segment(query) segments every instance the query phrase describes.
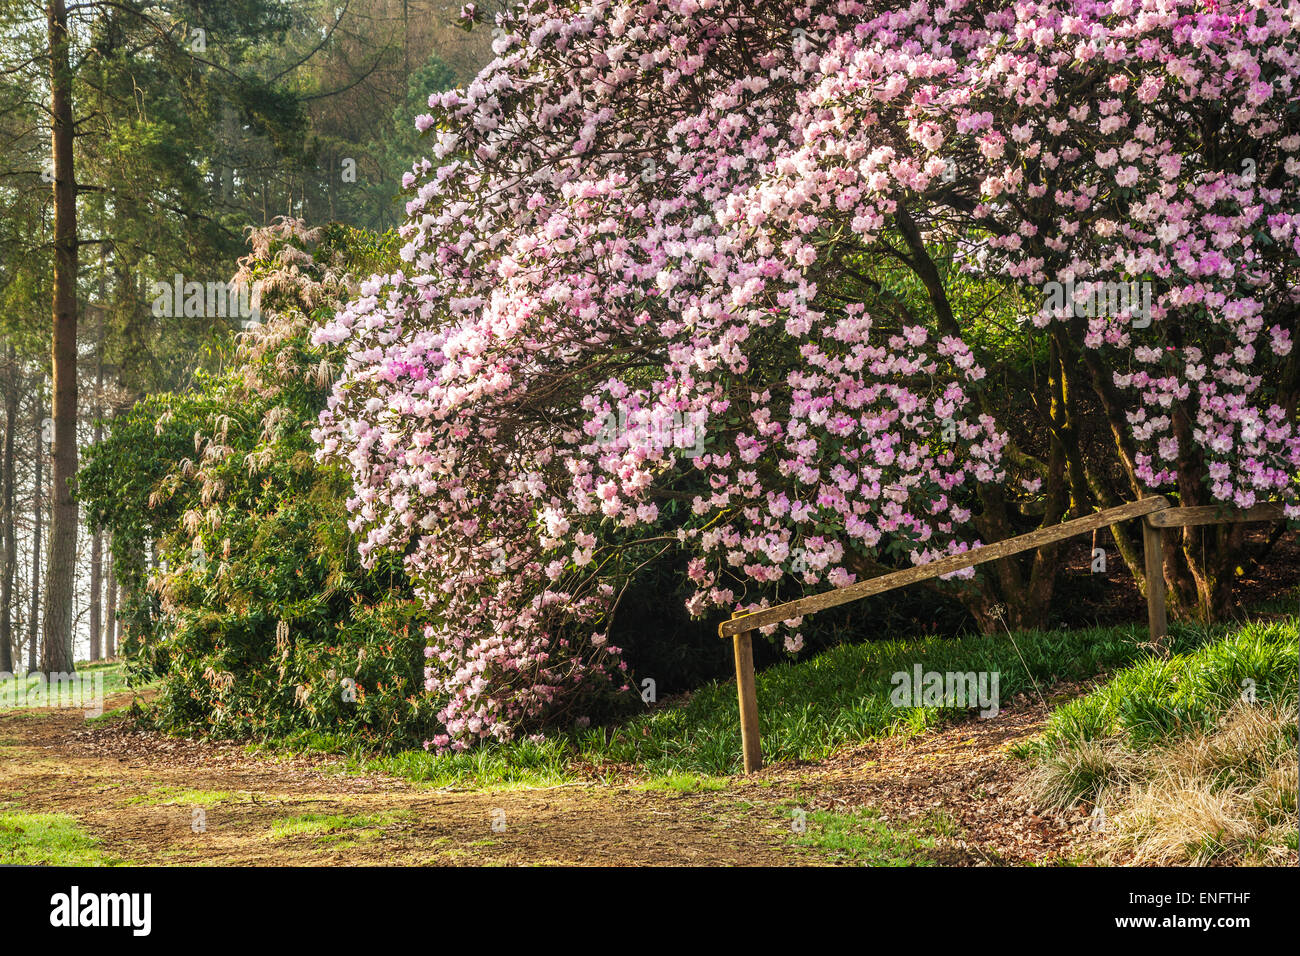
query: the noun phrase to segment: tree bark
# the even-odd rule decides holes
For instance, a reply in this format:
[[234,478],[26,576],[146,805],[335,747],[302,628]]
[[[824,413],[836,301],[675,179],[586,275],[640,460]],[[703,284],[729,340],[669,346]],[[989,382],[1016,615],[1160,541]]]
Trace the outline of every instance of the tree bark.
[[102,619],[101,615],[103,591],[102,584],[102,534],[97,532],[93,535],[90,561],[89,634],[89,660],[93,662],[102,659]]
[[28,672],[35,671],[38,665],[38,656],[40,629],[39,601],[41,572],[43,509],[42,494],[43,489],[44,431],[45,408],[38,384],[35,402],[34,435],[35,461],[32,499],[33,515],[33,531],[31,569],[31,583],[29,591],[28,644]]
[[[101,615],[102,597],[103,533],[97,530],[93,535],[90,562],[89,661],[101,660],[102,619]],[[103,264],[101,259],[99,306],[97,310],[98,318],[98,338],[96,348],[96,372],[95,391],[92,412],[95,418],[93,436],[94,443],[98,445],[102,439],[102,403],[103,383],[104,297]]]
[[117,623],[116,618],[118,587],[115,576],[111,550],[111,538],[106,550],[106,567],[105,574],[106,582],[105,615],[104,628],[105,632],[104,645],[104,654],[107,659],[113,659],[116,655],[116,641]]
[[77,276],[78,272],[77,195],[73,154],[74,124],[68,26],[65,0],[52,0],[46,5],[50,62],[54,211],[54,259],[53,330],[51,353],[54,430],[52,456],[51,521],[44,612],[42,668],[46,673],[73,672],[73,611],[78,513],[74,484],[77,464]]
[[4,403],[5,425],[3,449],[0,453],[0,672],[10,673],[14,672],[13,615],[14,585],[17,558],[14,501],[15,463],[15,431],[17,427],[18,399],[16,358],[14,348],[10,346],[7,351],[4,373]]

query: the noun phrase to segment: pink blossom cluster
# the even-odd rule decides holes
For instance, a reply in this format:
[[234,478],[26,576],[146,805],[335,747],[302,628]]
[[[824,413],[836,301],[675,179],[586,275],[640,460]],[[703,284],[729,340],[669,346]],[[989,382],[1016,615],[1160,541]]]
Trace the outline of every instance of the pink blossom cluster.
[[[620,591],[649,547],[686,552],[692,614],[765,606],[784,589],[849,584],[862,558],[892,552],[919,564],[979,543],[968,529],[977,485],[1007,481],[1006,433],[959,312],[918,312],[874,278],[855,274],[862,252],[907,236],[956,247],[963,271],[1033,293],[1049,281],[1145,280],[1154,284],[1151,326],[1138,332],[1121,315],[1075,316],[1026,309],[1025,322],[1103,358],[1106,409],[1134,449],[1133,468],[1150,488],[1181,480],[1194,444],[1215,499],[1243,504],[1296,491],[1300,437],[1275,392],[1295,333],[1300,249],[1297,6],[1265,0],[1209,5],[1191,0],[742,3],[737,0],[596,0],[584,4],[536,3],[499,15],[494,61],[464,90],[433,95],[419,128],[437,131],[430,156],[408,174],[402,273],[373,277],[315,338],[348,347],[347,365],[315,433],[321,458],[345,464],[355,481],[350,508],[363,555],[399,548],[437,615],[428,632],[427,690],[446,700],[436,748],[457,748],[556,719],[623,681],[618,651],[604,637]],[[1224,142],[1209,115],[1231,123],[1234,137]]]

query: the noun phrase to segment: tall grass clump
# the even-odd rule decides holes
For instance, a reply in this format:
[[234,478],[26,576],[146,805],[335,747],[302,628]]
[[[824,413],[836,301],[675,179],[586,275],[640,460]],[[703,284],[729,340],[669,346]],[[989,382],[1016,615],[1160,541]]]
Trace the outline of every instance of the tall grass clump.
[[1295,863],[1297,840],[1297,701],[1300,636],[1295,619],[1277,622],[1254,622],[1188,653],[1145,660],[1124,670],[1097,691],[1057,709],[1030,754],[1037,762],[1025,785],[1041,806],[1060,810],[1087,803],[1103,809],[1103,855],[1139,863]]

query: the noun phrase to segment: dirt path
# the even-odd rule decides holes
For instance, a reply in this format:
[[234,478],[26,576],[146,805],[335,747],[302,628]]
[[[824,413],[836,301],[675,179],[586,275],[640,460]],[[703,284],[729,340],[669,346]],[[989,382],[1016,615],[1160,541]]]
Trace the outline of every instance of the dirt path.
[[[1085,830],[1078,821],[1042,820],[1007,791],[1019,769],[1004,749],[1034,732],[1042,717],[1029,708],[992,721],[962,724],[926,737],[878,742],[813,765],[777,765],[753,779],[733,779],[724,789],[688,792],[596,784],[527,789],[450,791],[423,788],[390,777],[349,775],[330,760],[301,757],[270,759],[248,755],[242,748],[133,731],[121,723],[87,725],[79,710],[0,711],[0,811],[73,815],[109,858],[142,864],[283,865],[551,865],[817,865],[835,860],[824,851],[794,844],[791,807],[839,812],[867,807],[892,826],[932,825],[937,818],[952,823],[934,829],[939,842],[927,855],[941,864],[1047,861],[1071,854]],[[129,703],[129,694],[106,702],[109,709]]]
[[[995,720],[969,720],[920,737],[890,737],[849,748],[824,761],[809,765],[773,767],[770,775],[786,787],[807,784],[809,808],[833,810],[872,809],[890,826],[902,828],[922,824],[941,837],[932,857],[942,865],[1016,865],[1085,862],[1099,840],[1090,830],[1085,809],[1073,814],[1039,813],[1019,786],[1031,767],[1010,755],[1010,748],[1039,734],[1049,708],[1020,695]],[[1052,690],[1054,706],[1085,691],[1082,685],[1057,684]]]

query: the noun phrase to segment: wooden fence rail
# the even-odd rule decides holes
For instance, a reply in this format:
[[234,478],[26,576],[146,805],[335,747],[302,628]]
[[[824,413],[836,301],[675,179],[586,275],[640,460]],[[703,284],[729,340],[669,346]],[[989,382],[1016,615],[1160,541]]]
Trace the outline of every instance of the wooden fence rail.
[[1160,643],[1168,633],[1161,529],[1219,523],[1277,520],[1284,518],[1282,504],[1268,503],[1244,511],[1228,510],[1214,506],[1174,507],[1162,496],[1146,498],[927,563],[753,612],[738,612],[718,626],[719,637],[733,639],[744,766],[746,774],[762,768],[762,756],[751,639],[755,630],[1002,558],[1136,518],[1142,518],[1150,640]]

